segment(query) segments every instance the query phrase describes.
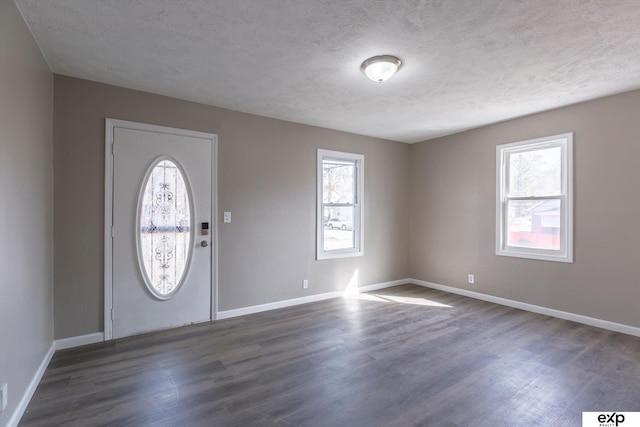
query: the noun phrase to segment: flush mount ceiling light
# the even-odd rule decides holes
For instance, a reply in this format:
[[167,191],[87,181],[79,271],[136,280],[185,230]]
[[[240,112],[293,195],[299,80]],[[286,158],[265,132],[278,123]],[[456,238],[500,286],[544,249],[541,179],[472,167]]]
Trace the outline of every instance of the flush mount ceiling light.
[[376,82],[381,83],[394,75],[402,65],[402,63],[399,58],[389,55],[383,55],[370,58],[364,61],[361,66],[362,70],[369,79]]

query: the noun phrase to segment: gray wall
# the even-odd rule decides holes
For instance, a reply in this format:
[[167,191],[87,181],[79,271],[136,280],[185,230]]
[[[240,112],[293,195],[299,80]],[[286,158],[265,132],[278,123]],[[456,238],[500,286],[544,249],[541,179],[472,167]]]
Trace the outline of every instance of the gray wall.
[[[634,91],[505,122],[410,146],[411,193],[410,198],[410,275],[414,278],[634,326],[640,328],[640,288],[636,270],[639,261],[640,223],[640,202],[638,196],[640,177],[640,91]],[[575,263],[570,264],[495,256],[495,191],[496,186],[495,145],[557,134],[574,131],[575,238],[574,243]],[[475,273],[476,285],[467,285],[467,273]]]
[[[344,289],[354,273],[359,272],[360,286],[405,278],[408,273],[408,145],[261,117],[87,81],[55,75],[54,163],[55,167],[55,333],[57,339],[103,331],[103,253],[104,121],[107,117],[214,133],[219,136],[219,215],[221,221],[223,211],[232,211],[232,224],[219,224],[219,310],[226,310]],[[365,256],[355,258],[315,261],[316,173],[316,148],[323,148],[365,154]],[[310,288],[304,291],[301,285],[304,278],[310,279]]]
[[53,78],[19,12],[11,0],[0,0],[0,314],[0,382],[9,384],[8,408],[0,414],[0,426],[8,423],[35,372],[53,343],[53,275],[52,156]]

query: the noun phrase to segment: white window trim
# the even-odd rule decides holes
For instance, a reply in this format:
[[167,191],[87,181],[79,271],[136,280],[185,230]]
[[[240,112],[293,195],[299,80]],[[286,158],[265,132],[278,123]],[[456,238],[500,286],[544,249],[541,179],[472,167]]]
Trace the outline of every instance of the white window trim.
[[[317,209],[316,224],[317,222],[316,239],[317,244],[316,253],[316,259],[320,260],[340,258],[360,256],[364,256],[364,238],[363,234],[364,220],[363,216],[364,208],[364,155],[327,150],[318,149],[317,154]],[[356,197],[353,222],[355,248],[337,250],[325,251],[323,238],[324,234],[323,213],[323,159],[356,160]]]
[[[497,145],[496,150],[496,255],[569,263],[573,263],[573,133],[562,134],[507,144]],[[508,245],[505,235],[506,231],[506,212],[507,200],[506,191],[507,179],[506,160],[507,154],[551,146],[558,146],[562,148],[562,196],[545,198],[557,198],[561,200],[561,250],[549,250],[517,247]]]

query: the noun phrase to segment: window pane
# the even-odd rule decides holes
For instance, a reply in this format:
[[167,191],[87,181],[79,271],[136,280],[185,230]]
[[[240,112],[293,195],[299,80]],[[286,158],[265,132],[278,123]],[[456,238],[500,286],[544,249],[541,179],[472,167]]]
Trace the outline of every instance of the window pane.
[[317,223],[316,256],[318,260],[357,256],[362,255],[363,235],[361,227],[362,211],[362,198],[361,187],[363,182],[364,168],[364,156],[357,154],[318,149],[317,176],[318,183],[317,200]]
[[139,213],[139,252],[145,272],[144,276],[146,284],[153,293],[161,297],[167,297],[176,291],[186,270],[191,248],[190,242],[191,238],[190,229],[191,224],[190,197],[182,174],[175,163],[169,160],[163,160],[156,164],[143,187],[142,200]]
[[561,147],[549,148],[509,154],[509,197],[539,196],[560,195],[562,190],[561,159]]
[[531,200],[508,201],[508,215],[507,226],[508,244],[512,246],[528,248],[560,250],[560,229],[561,225],[560,216],[561,202],[557,199],[542,200],[530,201]]
[[355,207],[324,207],[323,225],[324,247],[325,251],[345,249],[351,249],[355,248],[354,217]]
[[355,204],[355,161],[345,160],[323,159],[323,203],[344,203]]

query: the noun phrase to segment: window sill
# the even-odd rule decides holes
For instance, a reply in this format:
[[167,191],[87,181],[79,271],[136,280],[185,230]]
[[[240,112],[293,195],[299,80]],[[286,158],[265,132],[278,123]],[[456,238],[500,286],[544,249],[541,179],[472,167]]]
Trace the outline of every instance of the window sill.
[[342,258],[357,257],[365,255],[363,251],[359,251],[341,252],[335,251],[337,252],[324,252],[316,255],[316,260],[321,261],[319,260],[337,259]]
[[573,257],[569,255],[556,255],[533,252],[521,251],[497,250],[495,255],[501,256],[521,258],[527,259],[547,261],[569,263],[573,263]]

